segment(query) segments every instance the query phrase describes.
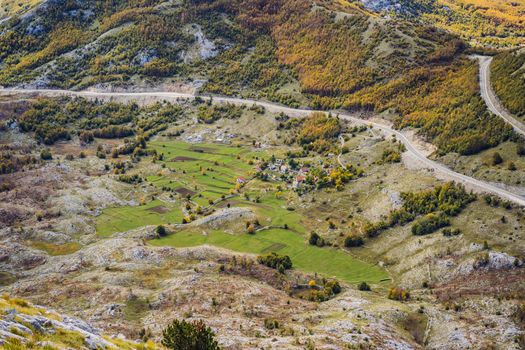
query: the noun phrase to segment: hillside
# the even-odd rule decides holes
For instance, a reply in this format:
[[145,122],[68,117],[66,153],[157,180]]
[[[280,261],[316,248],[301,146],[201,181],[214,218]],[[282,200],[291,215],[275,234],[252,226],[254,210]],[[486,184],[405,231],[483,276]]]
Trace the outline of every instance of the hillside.
[[366,0],[361,2],[366,8],[383,14],[420,21],[451,32],[456,34],[475,46],[501,48],[519,46],[525,44],[525,22],[523,15],[525,8],[525,4],[522,0],[514,1],[453,0],[384,1],[374,0]]
[[0,322],[1,326],[0,343],[0,349],[7,350],[21,350],[26,349],[43,350],[68,348],[81,349],[88,349],[153,350],[162,348],[152,342],[142,343],[105,335],[98,330],[82,320],[63,315],[55,311],[31,304],[26,300],[18,298],[12,298],[5,293],[0,299]]
[[[2,66],[0,82],[8,86],[42,87],[84,89],[88,87],[158,88],[179,89],[237,96],[265,98],[294,106],[305,105],[324,108],[371,108],[380,112],[390,107],[400,114],[396,125],[421,128],[421,133],[444,153],[452,151],[468,155],[496,145],[510,138],[511,131],[502,121],[486,112],[474,84],[477,72],[473,64],[459,58],[466,45],[461,40],[434,28],[405,21],[382,19],[350,4],[313,3],[307,0],[282,1],[271,0],[260,3],[253,0],[240,0],[234,3],[218,1],[185,1],[184,5],[151,1],[134,3],[123,2],[110,7],[94,1],[71,4],[67,12],[63,11],[61,2],[50,3],[11,25],[0,38]],[[425,102],[415,98],[406,109],[400,101],[407,95],[418,96],[413,90],[425,91],[414,82],[427,85],[433,92]],[[471,85],[459,96],[444,88],[456,78],[458,83]],[[373,91],[381,91],[381,99],[375,99]],[[477,123],[477,114],[483,114],[483,123]],[[435,121],[442,119],[448,120],[447,125]],[[505,131],[491,134],[490,129]],[[441,106],[432,105],[437,100]]]
[[0,11],[0,21],[7,20],[13,16],[21,15],[39,5],[43,0],[2,0]]
[[[1,149],[0,251],[0,290],[87,321],[107,334],[159,341],[169,320],[206,320],[224,349],[235,349],[237,344],[261,347],[295,348],[332,346],[395,349],[445,348],[454,339],[467,337],[459,344],[476,349],[500,344],[507,349],[519,349],[523,341],[522,311],[523,279],[523,208],[479,190],[477,196],[461,185],[436,179],[434,172],[425,170],[396,139],[366,125],[317,112],[299,119],[258,106],[160,96],[130,101],[128,96],[86,99],[65,97],[28,99],[19,94],[3,95]],[[271,251],[292,261],[282,268],[272,262]],[[485,324],[491,323],[495,332],[487,334]]]
[[491,66],[491,75],[495,92],[501,100],[504,106],[514,115],[520,118],[525,118],[525,100],[522,95],[525,91],[525,52],[522,50],[514,50],[496,55]]
[[85,350],[235,350],[246,349],[519,350],[525,348],[525,141],[516,120],[525,120],[525,55],[519,46],[523,38],[522,2],[471,0],[130,0],[2,1],[0,24],[0,349]]

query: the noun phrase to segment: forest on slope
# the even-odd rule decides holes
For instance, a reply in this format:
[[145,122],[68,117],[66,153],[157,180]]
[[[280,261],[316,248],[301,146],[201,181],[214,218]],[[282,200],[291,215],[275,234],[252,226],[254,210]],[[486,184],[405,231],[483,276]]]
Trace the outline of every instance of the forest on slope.
[[[88,0],[81,2],[62,0],[48,3],[21,17],[14,17],[4,23],[0,41],[0,84],[7,86],[21,86],[84,89],[90,86],[118,85],[133,86],[137,81],[154,85],[170,79],[181,81],[204,81],[201,92],[264,98],[294,106],[306,103],[315,108],[373,109],[378,112],[391,108],[399,114],[395,125],[418,127],[426,138],[437,145],[442,153],[454,151],[463,154],[471,154],[496,145],[512,137],[512,131],[504,122],[487,112],[476,87],[477,65],[465,59],[463,53],[467,46],[460,38],[434,27],[403,20],[381,18],[351,3],[307,0],[186,0],[181,4],[165,3],[159,0],[105,1]],[[288,87],[296,84],[300,92],[293,94]]]
[[509,51],[496,55],[491,66],[491,82],[493,88],[505,107],[513,114],[520,118],[525,118],[525,52],[519,50],[517,51]]

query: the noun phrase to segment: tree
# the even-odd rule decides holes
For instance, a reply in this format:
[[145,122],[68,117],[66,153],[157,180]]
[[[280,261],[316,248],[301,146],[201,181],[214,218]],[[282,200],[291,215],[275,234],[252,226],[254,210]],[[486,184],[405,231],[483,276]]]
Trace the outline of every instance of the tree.
[[514,162],[510,161],[512,162],[509,162],[508,166],[508,170],[513,171],[517,170],[517,168]]
[[292,262],[289,256],[285,255],[281,256],[274,252],[265,255],[261,255],[257,257],[258,263],[265,265],[268,267],[279,270],[286,270],[292,268]]
[[517,155],[521,156],[525,156],[525,145],[520,143],[520,144],[517,145],[517,147],[516,151]]
[[358,247],[363,245],[364,243],[364,241],[362,237],[360,236],[347,236],[345,239],[344,243],[345,247]]
[[163,332],[162,344],[169,349],[180,350],[219,350],[220,348],[217,342],[214,338],[215,335],[211,328],[207,327],[202,320],[193,321],[191,323],[184,320],[174,320]]
[[370,291],[371,289],[369,285],[365,282],[361,282],[358,286],[358,289],[361,291]]
[[500,152],[494,152],[492,156],[492,165],[497,165],[502,163],[503,161],[503,159],[499,153]]
[[40,156],[42,160],[50,160],[52,159],[52,155],[50,151],[48,149],[44,149],[43,151],[42,149]]
[[158,227],[157,225],[156,232],[160,237],[164,236],[168,233],[167,232],[164,226],[163,225],[159,225]]
[[320,238],[320,237],[316,232],[312,232],[309,239],[309,244],[312,245],[316,245],[318,241]]

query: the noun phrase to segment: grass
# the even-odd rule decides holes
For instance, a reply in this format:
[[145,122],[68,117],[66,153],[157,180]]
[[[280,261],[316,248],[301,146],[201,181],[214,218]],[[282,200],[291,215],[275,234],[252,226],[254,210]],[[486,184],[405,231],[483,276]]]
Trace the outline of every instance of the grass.
[[2,0],[2,3],[0,11],[0,18],[3,18],[12,16],[28,10],[34,7],[42,1],[40,0]]
[[8,272],[4,271],[0,271],[0,286],[5,286],[9,285],[13,283],[17,280],[16,276]]
[[[20,334],[26,341],[22,341],[17,339],[9,338],[5,339],[0,348],[4,350],[24,350],[28,349],[39,350],[50,350],[58,348],[79,349],[86,347],[86,336],[82,333],[57,327],[53,329],[45,332],[34,332],[31,334]],[[0,314],[4,314],[8,310],[15,308],[18,314],[34,316],[42,316],[50,319],[61,320],[58,314],[47,312],[46,310],[36,307],[24,300],[3,295],[0,299]],[[137,343],[122,339],[116,339],[101,335],[106,341],[111,344],[107,349],[140,350],[149,350],[160,349],[160,347],[151,341],[144,343]],[[149,309],[147,302],[142,299],[132,299],[133,301],[127,303],[125,308],[125,314],[134,319],[144,312],[144,309]],[[129,308],[129,315],[126,313]],[[50,343],[54,345],[47,345]]]
[[[146,180],[160,189],[167,188],[173,190],[182,189],[194,192],[192,200],[202,206],[207,206],[210,199],[214,201],[229,193],[236,186],[236,180],[239,176],[247,177],[253,166],[248,164],[247,159],[251,159],[254,154],[245,148],[212,144],[203,144],[195,145],[178,141],[158,142],[150,142],[150,147],[156,150],[160,154],[164,154],[163,162],[170,171],[152,175],[146,176]],[[107,237],[114,233],[126,231],[148,225],[178,223],[182,221],[182,210],[157,200],[155,200],[143,206],[125,206],[105,209],[102,214],[97,218],[96,229],[99,236]],[[167,213],[158,213],[151,209],[158,206],[163,206],[170,209]]]
[[[178,208],[174,208],[167,204],[159,200],[154,200],[147,204],[140,206],[126,206],[110,208],[104,210],[102,215],[97,218],[96,227],[97,234],[103,237],[107,237],[114,233],[127,231],[144,226],[151,225],[157,225],[171,223],[180,223],[182,220],[182,213]],[[169,210],[165,213],[159,213],[152,210],[154,208],[161,206],[165,207]]]
[[205,244],[226,248],[236,251],[257,254],[262,254],[271,250],[283,255],[289,255],[295,267],[306,272],[319,273],[326,276],[333,277],[352,283],[363,281],[370,283],[378,283],[389,278],[388,274],[381,268],[359,260],[344,251],[332,248],[320,248],[308,245],[301,235],[289,230],[279,229],[272,229],[259,232],[254,235],[245,234],[237,235],[228,234],[220,231],[213,231],[206,235],[190,231],[184,231],[156,240],[150,241],[151,245],[160,246],[187,247],[197,246]]
[[139,297],[133,297],[128,300],[125,305],[123,309],[125,319],[132,322],[136,322],[140,321],[143,317],[149,310],[149,304],[147,300]]
[[246,160],[251,158],[253,154],[245,148],[214,144],[204,144],[194,145],[178,141],[171,141],[167,142],[153,142],[149,145],[160,154],[164,154],[163,162],[172,172],[168,174],[155,175],[145,178],[159,188],[166,187],[175,190],[182,188],[196,192],[191,198],[201,206],[207,205],[209,199],[216,200],[223,195],[227,195],[235,186],[237,177],[247,177],[253,168]]
[[[202,235],[198,229],[188,229],[158,240],[151,241],[152,245],[182,247],[189,247],[207,244],[247,253],[260,254],[273,251],[290,256],[298,269],[312,273],[316,273],[354,283],[364,281],[375,284],[390,278],[385,270],[355,258],[344,250],[333,248],[320,248],[308,245],[306,237],[310,233],[305,224],[305,217],[297,211],[288,209],[288,199],[297,195],[286,190],[277,197],[274,190],[275,184],[254,180],[242,190],[242,195],[230,201],[236,206],[248,207],[254,212],[262,225],[271,227],[252,235],[241,233],[234,235],[217,230],[209,231],[207,235]],[[242,176],[248,178],[254,166],[247,163],[255,154],[245,147],[236,147],[214,144],[204,144],[194,145],[178,141],[156,142],[149,144],[159,154],[164,154],[163,162],[167,167],[159,173],[145,177],[158,188],[176,190],[182,188],[193,191],[192,200],[202,206],[207,206],[209,199],[215,200],[224,195],[228,195],[235,186],[237,177]],[[124,207],[106,209],[97,221],[97,233],[102,236],[108,236],[115,232],[125,231],[142,226],[175,223],[180,223],[182,219],[181,209],[170,207],[170,211],[164,214],[154,213],[151,209],[160,205],[166,205],[157,200],[144,206]],[[259,197],[258,203],[242,199],[245,192],[252,199]],[[260,157],[265,157],[264,153],[256,153]],[[288,229],[283,228],[286,223]]]
[[53,256],[66,255],[71,254],[77,251],[81,248],[80,244],[76,242],[67,243],[59,245],[45,242],[29,242],[29,245],[34,248],[44,251],[50,255]]

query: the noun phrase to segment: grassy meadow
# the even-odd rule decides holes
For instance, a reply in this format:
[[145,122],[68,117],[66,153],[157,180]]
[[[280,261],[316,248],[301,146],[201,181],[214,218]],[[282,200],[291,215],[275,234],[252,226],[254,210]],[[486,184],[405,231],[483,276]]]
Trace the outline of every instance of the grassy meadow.
[[126,206],[110,208],[104,210],[102,215],[97,218],[96,227],[97,234],[103,237],[107,237],[118,232],[122,232],[149,225],[155,225],[175,223],[180,223],[182,219],[182,214],[180,210],[169,205],[159,200],[154,200],[142,206]]
[[369,283],[378,283],[389,278],[385,270],[354,258],[344,251],[332,248],[320,248],[308,245],[302,236],[290,230],[278,229],[269,229],[252,235],[246,234],[234,235],[218,231],[213,231],[205,235],[190,230],[177,233],[161,239],[151,241],[152,245],[161,246],[188,247],[206,244],[225,248],[236,251],[257,254],[262,254],[270,252],[277,252],[278,254],[290,256],[295,267],[306,272],[316,272],[323,275],[340,279],[350,283],[365,281]]

